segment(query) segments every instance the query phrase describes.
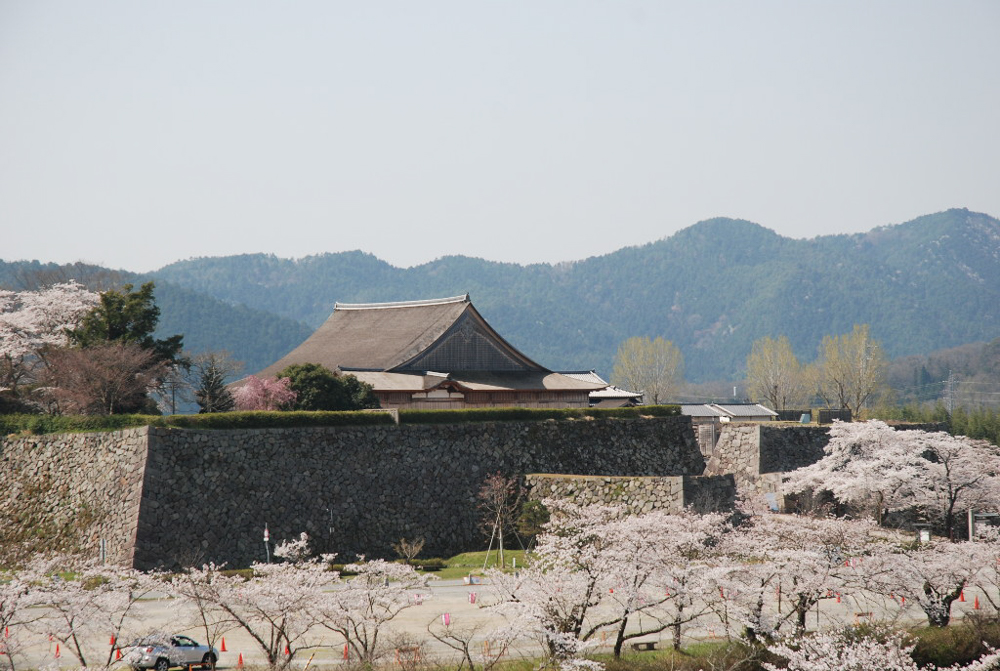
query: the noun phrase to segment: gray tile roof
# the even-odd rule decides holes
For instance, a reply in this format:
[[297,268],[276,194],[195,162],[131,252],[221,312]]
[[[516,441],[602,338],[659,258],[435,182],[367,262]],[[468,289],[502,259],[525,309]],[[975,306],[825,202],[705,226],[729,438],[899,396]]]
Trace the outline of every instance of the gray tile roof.
[[686,416],[699,417],[720,417],[727,416],[726,414],[717,409],[705,404],[681,404],[681,414]]
[[600,376],[596,371],[591,370],[589,371],[560,371],[561,374],[574,379],[598,385],[604,385],[604,388],[596,390],[590,393],[591,399],[595,401],[611,399],[639,399],[644,395],[640,392],[633,392],[611,385]]
[[717,408],[731,417],[758,417],[762,416],[777,417],[779,414],[759,404],[713,404],[713,407]]

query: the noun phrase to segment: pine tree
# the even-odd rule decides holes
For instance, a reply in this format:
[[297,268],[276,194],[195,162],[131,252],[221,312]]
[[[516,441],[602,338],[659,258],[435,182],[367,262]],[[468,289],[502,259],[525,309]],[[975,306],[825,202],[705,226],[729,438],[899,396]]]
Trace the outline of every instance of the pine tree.
[[198,389],[195,394],[197,402],[200,408],[200,413],[228,412],[233,410],[235,404],[233,396],[225,384],[225,372],[212,361],[203,368]]

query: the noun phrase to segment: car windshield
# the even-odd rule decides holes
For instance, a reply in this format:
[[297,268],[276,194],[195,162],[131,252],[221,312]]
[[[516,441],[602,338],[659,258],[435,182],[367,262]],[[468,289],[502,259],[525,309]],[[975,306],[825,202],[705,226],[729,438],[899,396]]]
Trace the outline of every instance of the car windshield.
[[159,633],[157,634],[150,634],[139,638],[130,643],[128,647],[141,647],[152,646],[167,647],[179,645],[179,640],[185,640],[189,641],[191,645],[198,645],[193,641],[184,637],[171,636],[166,634]]

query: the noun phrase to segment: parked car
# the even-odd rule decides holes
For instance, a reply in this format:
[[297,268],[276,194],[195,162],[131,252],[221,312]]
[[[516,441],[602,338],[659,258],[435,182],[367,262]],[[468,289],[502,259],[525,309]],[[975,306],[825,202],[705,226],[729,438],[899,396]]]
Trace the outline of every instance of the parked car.
[[123,650],[123,660],[134,669],[153,669],[157,671],[166,671],[173,667],[183,667],[196,666],[207,669],[213,669],[220,655],[214,647],[202,645],[187,636],[179,635],[152,635],[133,642]]

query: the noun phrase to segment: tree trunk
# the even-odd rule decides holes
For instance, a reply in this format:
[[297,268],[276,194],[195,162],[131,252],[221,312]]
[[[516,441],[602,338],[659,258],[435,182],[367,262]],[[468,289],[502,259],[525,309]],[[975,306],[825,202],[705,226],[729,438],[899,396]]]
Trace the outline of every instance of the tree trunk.
[[620,658],[625,638],[625,632],[628,620],[628,616],[622,618],[617,634],[614,649],[614,656],[616,659]]
[[675,621],[671,626],[672,632],[672,645],[673,649],[679,651],[681,646],[681,622],[683,618],[684,606],[681,602],[676,605],[677,613]]
[[943,628],[949,626],[951,615],[951,607],[953,602],[959,598],[966,584],[963,581],[953,592],[941,595],[935,594],[929,584],[925,583],[924,588],[924,592],[926,596],[930,597],[926,603],[922,608],[927,616],[929,625],[932,627]]
[[799,595],[794,605],[794,609],[796,613],[798,631],[802,633],[806,631],[806,619],[813,602],[803,595]]

